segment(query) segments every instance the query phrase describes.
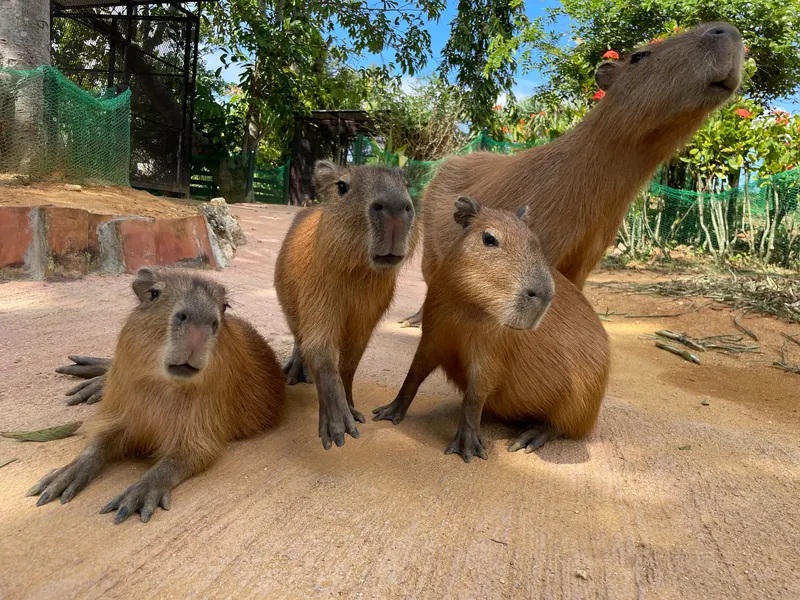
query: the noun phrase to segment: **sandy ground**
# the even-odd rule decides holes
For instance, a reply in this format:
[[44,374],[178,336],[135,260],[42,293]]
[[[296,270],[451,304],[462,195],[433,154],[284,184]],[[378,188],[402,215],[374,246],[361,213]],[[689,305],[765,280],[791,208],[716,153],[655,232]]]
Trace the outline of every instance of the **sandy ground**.
[[[23,493],[44,473],[71,460],[86,444],[82,433],[65,440],[33,445],[0,439],[0,463],[19,458],[0,470],[0,598],[130,597],[313,598],[799,598],[800,590],[800,376],[770,367],[783,341],[779,332],[798,333],[800,327],[750,316],[743,321],[760,335],[766,354],[737,358],[706,352],[699,367],[657,349],[645,336],[662,327],[703,336],[733,331],[731,311],[709,306],[678,318],[614,318],[605,324],[613,339],[614,365],[608,396],[595,431],[584,441],[554,441],[535,454],[507,453],[505,443],[516,429],[502,424],[485,425],[490,459],[466,464],[442,453],[455,431],[459,398],[438,374],[429,379],[402,425],[369,422],[342,448],[324,452],[318,439],[315,390],[309,385],[290,387],[287,414],[280,428],[232,446],[214,467],[175,490],[170,512],[158,512],[146,526],[134,518],[119,526],[97,510],[146,471],[147,463],[124,462],[112,467],[68,505],[53,503],[39,509]],[[53,372],[69,352],[109,355],[117,328],[133,303],[129,277],[93,277],[66,283],[11,282],[0,285],[0,431],[39,428],[91,417],[94,407],[66,407],[63,393],[74,381]],[[293,209],[282,207],[236,208],[249,239],[229,269],[216,275],[231,288],[235,312],[252,320],[285,359],[292,345],[271,284],[274,260]],[[420,332],[397,327],[395,320],[416,310],[425,292],[416,262],[403,273],[397,300],[375,335],[356,377],[356,405],[365,412],[392,399],[411,361]],[[599,312],[670,314],[690,308],[668,299],[622,295],[592,284],[586,290]],[[597,272],[592,281],[654,278],[625,272]],[[787,358],[800,363],[799,346]]]
[[0,206],[32,206],[50,204],[58,206],[81,208],[97,214],[134,215],[149,217],[174,218],[196,214],[201,201],[155,196],[141,190],[115,186],[83,186],[81,191],[66,191],[63,184],[37,182],[26,186],[7,181],[0,181]]

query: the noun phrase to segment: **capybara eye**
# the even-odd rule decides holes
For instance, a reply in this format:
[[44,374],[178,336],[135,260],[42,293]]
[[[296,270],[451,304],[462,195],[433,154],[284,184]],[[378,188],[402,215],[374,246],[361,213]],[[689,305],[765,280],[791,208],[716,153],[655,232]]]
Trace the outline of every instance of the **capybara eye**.
[[373,203],[371,207],[374,211],[379,212],[383,210],[383,205],[379,203]]
[[150,293],[151,300],[156,300],[160,295],[160,290],[156,289],[152,289],[151,288]]
[[337,184],[338,192],[340,196],[346,194],[349,190],[349,186],[347,182],[342,181],[338,181]]
[[497,239],[492,235],[488,232],[483,232],[483,241],[484,245],[489,246],[496,247],[499,245]]
[[224,303],[222,307],[222,312],[225,313],[229,307],[230,307],[228,303]]
[[649,56],[652,53],[649,51],[641,51],[635,53],[631,55],[630,60],[630,64],[634,64]]

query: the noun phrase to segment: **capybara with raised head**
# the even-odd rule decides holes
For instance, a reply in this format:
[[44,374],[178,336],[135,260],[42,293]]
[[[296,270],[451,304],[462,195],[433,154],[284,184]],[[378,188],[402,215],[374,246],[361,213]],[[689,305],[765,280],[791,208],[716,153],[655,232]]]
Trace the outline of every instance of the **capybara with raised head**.
[[269,344],[245,321],[229,314],[225,287],[186,271],[140,269],[132,286],[139,303],[129,315],[119,335],[101,403],[89,427],[91,440],[87,448],[72,462],[42,478],[27,494],[39,496],[37,507],[60,497],[62,503],[68,502],[98,474],[107,462],[127,456],[144,456],[158,461],[141,479],[107,504],[100,512],[116,511],[116,524],[138,511],[143,522],[149,521],[157,506],[169,509],[171,490],[184,480],[208,468],[231,440],[248,437],[277,423],[285,401],[285,384],[281,368]]
[[321,160],[315,167],[315,187],[323,205],[305,209],[296,215],[280,249],[275,270],[275,289],[295,341],[293,354],[285,369],[289,384],[308,380],[308,370],[317,388],[319,407],[319,436],[325,449],[343,445],[345,432],[355,438],[359,436],[355,421],[364,422],[364,417],[355,409],[352,394],[353,377],[375,326],[392,302],[398,270],[413,250],[415,239],[415,213],[401,169],[368,166],[340,168]]
[[445,453],[459,453],[467,463],[473,457],[488,458],[479,429],[483,410],[526,429],[509,444],[509,450],[533,451],[549,440],[563,435],[574,438],[584,436],[594,426],[607,384],[610,356],[608,338],[594,310],[578,289],[556,270],[549,268],[541,246],[525,222],[507,211],[482,207],[472,200],[458,199],[454,218],[461,231],[431,278],[423,307],[422,336],[408,374],[394,402],[375,410],[374,420],[390,420],[397,425],[404,417],[420,385],[438,366],[464,394],[457,434]]
[[[485,206],[515,210],[518,203],[529,205],[531,225],[539,238],[548,261],[579,289],[613,242],[630,203],[662,162],[670,158],[699,129],[709,114],[730,99],[741,82],[743,43],[737,28],[723,22],[700,26],[662,42],[641,47],[619,61],[601,63],[596,72],[596,82],[607,93],[577,126],[552,142],[510,156],[484,152],[448,158],[426,189],[421,205],[424,238],[422,268],[426,283],[461,230],[452,221],[452,201],[461,195],[479,198]],[[405,325],[419,325],[421,314],[406,319]]]

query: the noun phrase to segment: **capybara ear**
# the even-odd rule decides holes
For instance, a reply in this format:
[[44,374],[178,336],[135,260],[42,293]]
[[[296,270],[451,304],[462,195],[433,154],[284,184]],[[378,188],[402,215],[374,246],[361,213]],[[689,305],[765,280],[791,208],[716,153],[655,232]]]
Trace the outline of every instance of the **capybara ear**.
[[621,63],[614,61],[606,61],[599,65],[595,73],[595,81],[599,89],[606,91],[608,90],[622,71]]
[[454,220],[464,228],[468,227],[480,211],[480,205],[473,199],[466,197],[459,197],[455,202],[455,206],[456,210],[454,214]]
[[519,208],[516,212],[517,217],[518,217],[527,224],[529,220],[529,206],[525,205]]
[[315,184],[320,185],[318,184],[333,177],[337,177],[340,173],[341,169],[331,162],[326,160],[320,160],[315,163],[315,173],[314,171]]
[[137,276],[132,285],[133,290],[140,302],[151,299],[150,291],[158,281],[158,276],[157,272],[150,268],[146,267],[142,267],[137,271]]

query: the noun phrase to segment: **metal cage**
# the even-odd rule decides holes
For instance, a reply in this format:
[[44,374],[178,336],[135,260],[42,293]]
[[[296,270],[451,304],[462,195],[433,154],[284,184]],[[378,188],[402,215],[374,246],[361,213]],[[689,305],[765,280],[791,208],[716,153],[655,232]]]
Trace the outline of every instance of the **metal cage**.
[[130,180],[133,187],[188,196],[190,182],[190,162],[193,126],[193,111],[199,37],[199,2],[161,2],[148,0],[52,0],[51,5],[51,53],[53,65],[84,89],[131,90],[131,153]]

